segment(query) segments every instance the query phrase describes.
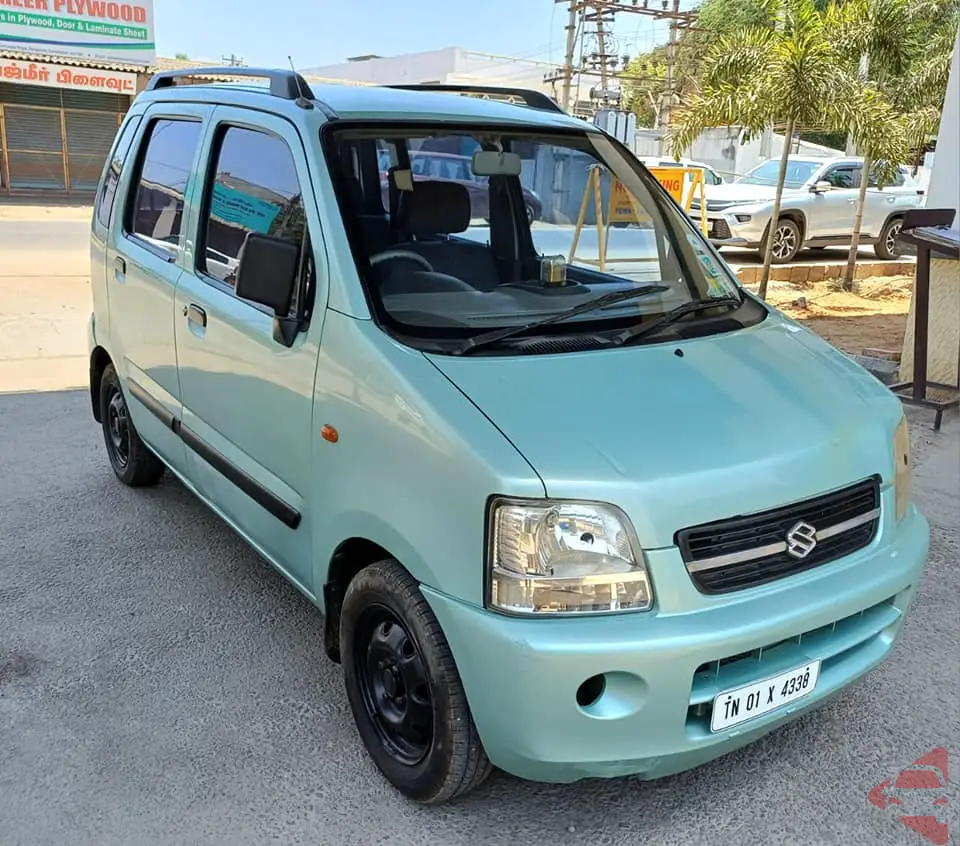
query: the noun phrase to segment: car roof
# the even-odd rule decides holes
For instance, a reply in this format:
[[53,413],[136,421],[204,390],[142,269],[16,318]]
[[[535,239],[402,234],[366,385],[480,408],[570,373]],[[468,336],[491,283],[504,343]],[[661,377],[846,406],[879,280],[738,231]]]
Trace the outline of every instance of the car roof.
[[[437,91],[397,89],[384,86],[360,86],[329,84],[310,85],[318,109],[312,110],[322,120],[345,119],[391,119],[524,125],[538,127],[600,132],[599,127],[560,111],[549,111],[515,103]],[[247,82],[211,82],[185,85],[175,85],[142,92],[136,99],[147,102],[199,102],[246,107],[275,113],[304,115],[305,111],[292,100],[270,95],[269,85]]]

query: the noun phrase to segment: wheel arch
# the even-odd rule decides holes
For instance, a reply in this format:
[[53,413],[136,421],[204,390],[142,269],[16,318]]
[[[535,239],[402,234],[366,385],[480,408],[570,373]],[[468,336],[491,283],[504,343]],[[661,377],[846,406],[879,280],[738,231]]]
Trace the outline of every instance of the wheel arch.
[[350,583],[357,574],[366,567],[381,560],[392,559],[403,565],[390,551],[383,546],[364,537],[355,536],[341,541],[332,554],[323,586],[324,614],[324,650],[330,660],[340,664],[340,616],[343,600]]
[[91,405],[94,418],[98,424],[102,422],[99,397],[103,374],[108,366],[113,363],[109,353],[101,346],[97,345],[91,352],[89,363],[89,382]]
[[780,209],[780,217],[792,220],[798,227],[800,231],[800,241],[801,247],[806,243],[807,229],[807,222],[805,213],[802,210],[795,208]]
[[888,214],[884,220],[879,232],[878,232],[876,237],[880,237],[891,222],[898,219],[902,220],[905,216],[905,212],[901,210],[897,210]]

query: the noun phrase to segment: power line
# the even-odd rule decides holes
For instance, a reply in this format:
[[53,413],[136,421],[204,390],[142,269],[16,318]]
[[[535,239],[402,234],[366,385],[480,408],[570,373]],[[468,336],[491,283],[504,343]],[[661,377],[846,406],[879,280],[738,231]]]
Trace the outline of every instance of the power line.
[[[675,71],[677,46],[681,32],[695,27],[699,14],[697,10],[680,11],[680,0],[554,0],[555,4],[566,3],[569,17],[566,29],[566,47],[563,65],[544,75],[545,83],[563,82],[561,105],[569,111],[571,107],[571,90],[576,79],[578,91],[581,77],[587,75],[600,78],[599,88],[591,88],[591,100],[600,106],[621,101],[621,89],[610,84],[630,78],[624,73],[631,59],[626,50],[620,51],[613,33],[616,16],[620,14],[634,14],[670,22],[670,36],[667,46],[667,66],[660,103],[661,126],[669,126],[670,114],[675,101]],[[580,48],[579,61],[575,61],[578,43]]]

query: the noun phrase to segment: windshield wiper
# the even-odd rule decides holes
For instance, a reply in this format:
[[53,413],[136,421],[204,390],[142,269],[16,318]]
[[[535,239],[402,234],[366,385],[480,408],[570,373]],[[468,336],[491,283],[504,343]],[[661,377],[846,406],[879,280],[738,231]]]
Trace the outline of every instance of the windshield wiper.
[[703,298],[682,304],[666,312],[650,322],[643,322],[628,328],[617,334],[613,339],[615,346],[620,346],[651,333],[690,314],[716,307],[722,307],[739,308],[742,303],[740,299],[730,296]]
[[523,334],[541,327],[559,322],[572,317],[624,301],[670,290],[667,285],[650,285],[644,287],[612,292],[546,318],[519,326],[507,327],[486,332],[467,339],[463,344],[452,351],[454,355],[464,355],[507,338]]

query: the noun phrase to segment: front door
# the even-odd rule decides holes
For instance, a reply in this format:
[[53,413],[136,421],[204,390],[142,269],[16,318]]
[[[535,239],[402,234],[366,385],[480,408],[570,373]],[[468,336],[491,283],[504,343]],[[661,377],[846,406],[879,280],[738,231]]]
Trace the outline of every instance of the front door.
[[180,390],[177,367],[174,322],[174,293],[182,272],[186,241],[185,200],[195,177],[205,119],[212,111],[210,107],[178,104],[176,115],[166,115],[160,105],[146,112],[132,149],[137,151],[136,166],[121,177],[117,205],[111,220],[106,253],[106,284],[111,317],[109,350],[120,375],[134,424],[145,441],[175,470],[183,472],[186,452],[171,423],[180,417]]
[[[287,346],[274,337],[274,316],[263,307],[237,297],[234,288],[240,250],[247,232],[258,232],[309,245],[308,229],[320,234],[314,209],[306,209],[302,191],[311,184],[302,142],[294,126],[281,118],[257,113],[255,127],[249,123],[251,112],[218,106],[207,141],[207,181],[197,192],[196,246],[176,291],[176,340],[183,411],[181,434],[186,445],[190,479],[200,491],[307,594],[314,595],[310,538],[311,442],[314,380],[318,357],[319,319]],[[315,262],[309,262],[297,296],[304,295]]]
[[831,189],[813,197],[808,223],[807,238],[837,239],[841,244],[845,239],[849,243],[856,215],[856,205],[858,200],[861,168],[858,164],[846,163],[830,166],[819,179],[831,183]]

